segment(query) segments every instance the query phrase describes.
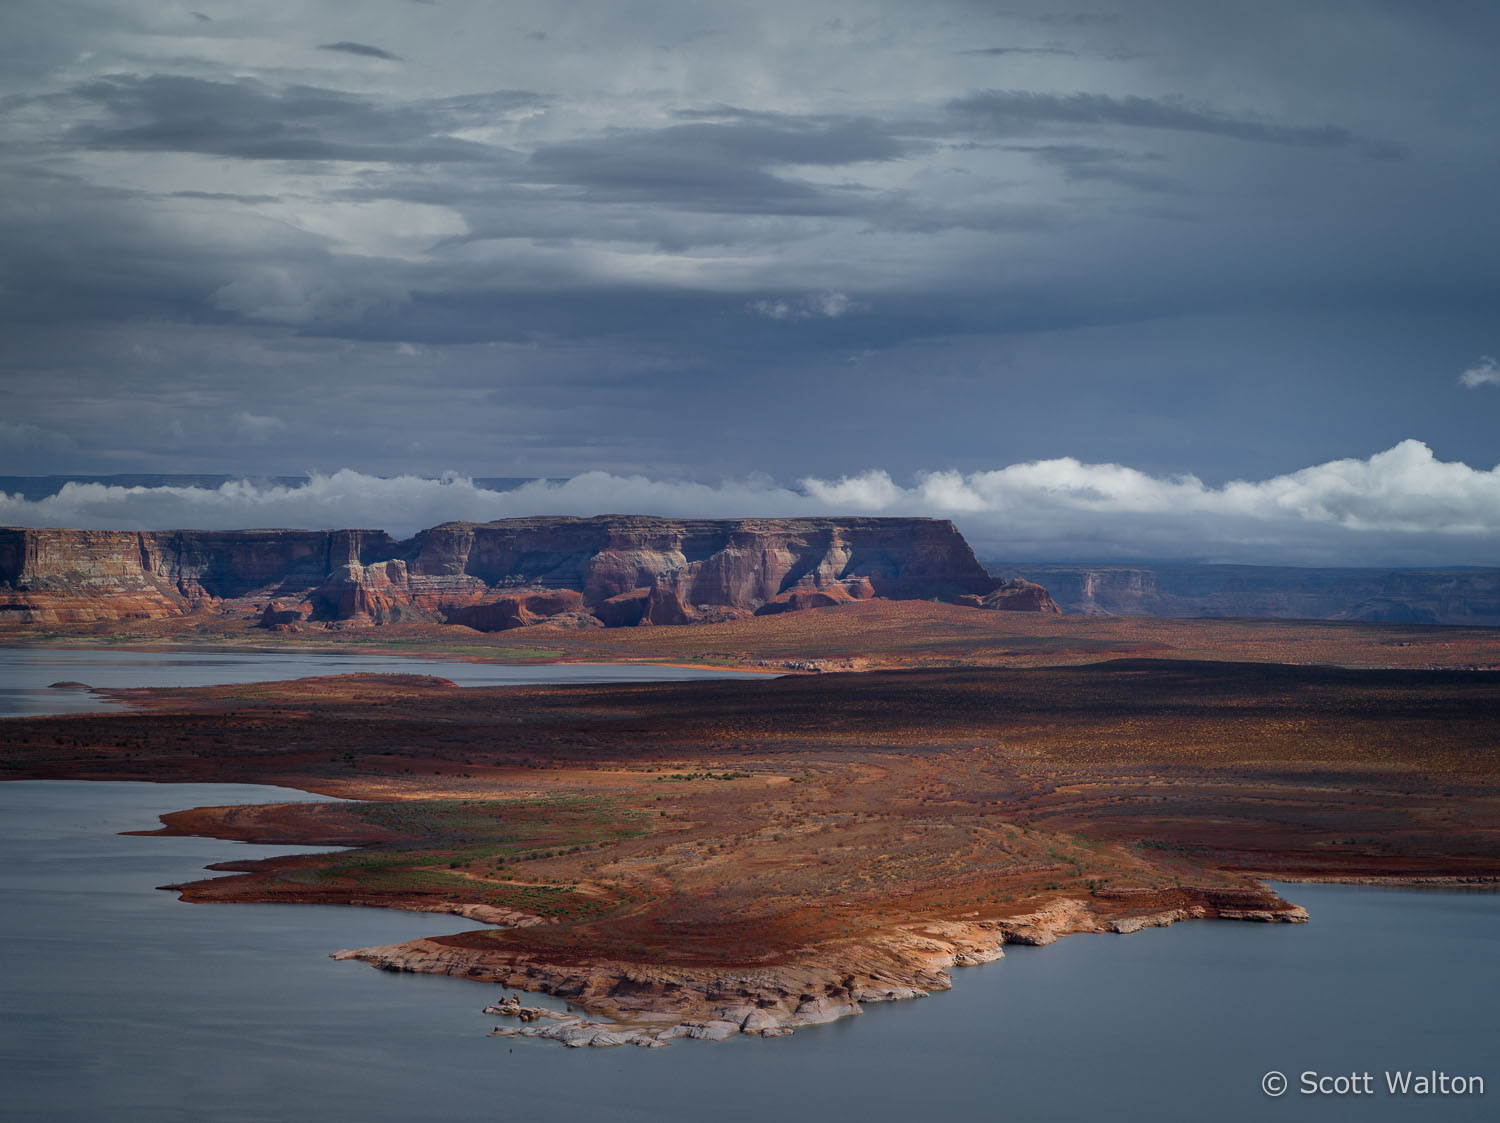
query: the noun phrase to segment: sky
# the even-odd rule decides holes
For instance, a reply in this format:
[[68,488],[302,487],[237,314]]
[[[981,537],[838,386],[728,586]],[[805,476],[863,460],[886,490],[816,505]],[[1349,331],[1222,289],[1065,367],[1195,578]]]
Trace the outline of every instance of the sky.
[[[1492,564],[1500,552],[1500,67],[1500,7],[1439,1],[1137,0],[1095,3],[574,2],[8,0],[0,11],[0,474],[209,473],[310,476],[306,488],[97,489],[37,503],[0,498],[0,521],[24,525],[373,525],[401,532],[448,518],[635,510],[677,514],[919,513],[952,518],[987,554],[1032,559],[1143,557],[1322,564]],[[471,475],[565,478],[501,498],[465,485]]]

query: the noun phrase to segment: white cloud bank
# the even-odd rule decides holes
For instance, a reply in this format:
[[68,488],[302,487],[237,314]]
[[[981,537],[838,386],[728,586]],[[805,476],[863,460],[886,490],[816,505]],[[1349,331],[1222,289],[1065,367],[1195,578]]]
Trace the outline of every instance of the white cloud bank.
[[1194,559],[1269,564],[1493,564],[1500,555],[1500,467],[1487,471],[1437,459],[1424,443],[1409,439],[1369,458],[1332,461],[1261,481],[1236,481],[1212,488],[1193,475],[1159,477],[1117,464],[1086,464],[1070,457],[1023,463],[989,471],[926,473],[905,487],[879,469],[835,480],[807,478],[794,490],[760,477],[708,485],[590,472],[558,484],[538,480],[506,493],[485,490],[458,476],[381,478],[345,470],[290,487],[234,482],[215,488],[66,485],[57,495],[37,501],[0,495],[0,524],[132,529],[140,528],[371,527],[402,535],[448,520],[484,520],[534,514],[648,513],[674,516],[923,515],[953,519],[982,556],[1020,560]]

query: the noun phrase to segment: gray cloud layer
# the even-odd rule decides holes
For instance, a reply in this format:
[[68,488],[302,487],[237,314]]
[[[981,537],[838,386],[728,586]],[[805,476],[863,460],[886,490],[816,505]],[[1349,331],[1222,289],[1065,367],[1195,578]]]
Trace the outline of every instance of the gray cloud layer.
[[185,153],[252,160],[429,163],[493,158],[487,146],[464,141],[447,134],[454,123],[448,107],[417,103],[394,107],[383,106],[375,99],[326,88],[267,84],[258,80],[211,81],[193,77],[114,75],[72,87],[69,96],[102,111],[102,119],[73,127],[67,138],[84,149]]
[[1316,147],[1346,147],[1357,139],[1346,129],[1332,125],[1308,126],[1286,124],[1234,117],[1225,113],[1172,100],[1135,96],[1115,97],[1091,93],[1051,94],[1023,91],[990,91],[956,99],[947,106],[961,121],[981,131],[1002,135],[1031,134],[1039,124],[1120,126],[1213,134],[1237,140]]
[[587,471],[707,480],[771,467],[779,478],[837,478],[875,462],[900,479],[937,462],[971,474],[999,462],[1130,463],[1155,476],[1269,479],[1413,438],[1460,462],[1490,463],[1500,455],[1478,355],[1493,354],[1500,278],[1493,240],[1497,10],[1488,5],[1368,3],[1355,12],[1278,0],[1114,2],[1071,15],[1039,0],[1006,5],[807,2],[602,4],[308,4],[271,0],[242,11],[195,13],[134,0],[12,0],[0,58],[0,381],[5,392],[0,471],[331,471],[577,476]]
[[373,58],[389,61],[401,61],[401,56],[375,46],[344,40],[335,43],[321,44],[318,49],[341,52],[361,57]]

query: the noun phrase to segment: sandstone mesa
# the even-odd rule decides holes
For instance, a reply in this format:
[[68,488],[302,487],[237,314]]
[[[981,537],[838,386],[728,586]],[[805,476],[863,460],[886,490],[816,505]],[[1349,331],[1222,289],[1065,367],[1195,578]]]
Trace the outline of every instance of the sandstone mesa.
[[276,630],[377,625],[401,620],[448,624],[489,632],[537,624],[583,628],[711,622],[874,599],[935,600],[982,608],[1052,613],[1060,611],[1041,585],[991,578],[951,522],[924,518],[674,519],[643,516],[603,516],[591,518],[545,517],[438,525],[403,541],[373,530],[111,531],[0,528],[0,627],[74,625],[216,613]]

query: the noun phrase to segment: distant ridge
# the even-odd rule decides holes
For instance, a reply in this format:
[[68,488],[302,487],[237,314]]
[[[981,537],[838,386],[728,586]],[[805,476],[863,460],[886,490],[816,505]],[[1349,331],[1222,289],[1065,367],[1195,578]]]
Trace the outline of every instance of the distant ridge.
[[1073,563],[1018,563],[986,561],[989,569],[1044,584],[1065,613],[1134,616],[1241,618],[1251,617],[1451,625],[1500,626],[1500,568],[1465,567],[1433,568],[1286,567],[1208,564],[1092,565]]

